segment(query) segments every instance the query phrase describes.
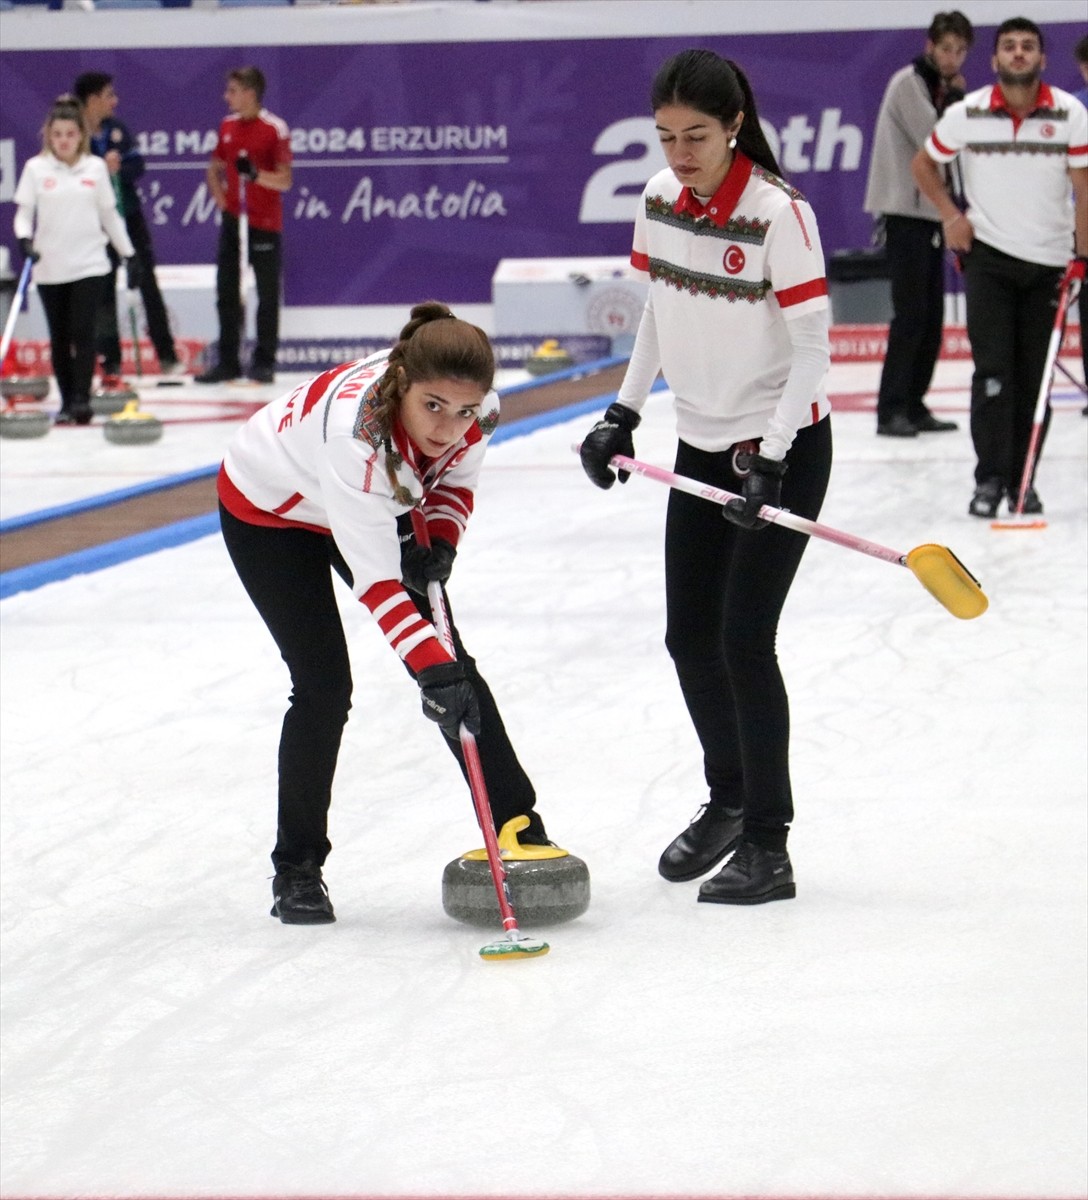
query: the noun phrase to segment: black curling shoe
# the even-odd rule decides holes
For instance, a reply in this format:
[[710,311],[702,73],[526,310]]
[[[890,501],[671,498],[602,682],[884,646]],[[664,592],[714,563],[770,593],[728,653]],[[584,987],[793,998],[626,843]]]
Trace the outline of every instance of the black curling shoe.
[[686,830],[673,841],[662,854],[658,865],[659,875],[672,882],[685,882],[693,880],[715,867],[736,845],[742,836],[743,814],[740,810],[725,810],[704,805]]
[[270,913],[286,924],[318,924],[334,922],[336,918],[320,868],[310,861],[298,866],[283,863],[278,867],[273,883],[274,903]]
[[742,841],[733,857],[719,873],[701,885],[697,901],[739,905],[751,905],[795,897],[796,891],[788,853],[771,851],[747,841]]
[[977,485],[968,508],[969,515],[990,519],[996,516],[997,510],[1005,491],[1005,486],[1001,479],[991,478],[983,481]]

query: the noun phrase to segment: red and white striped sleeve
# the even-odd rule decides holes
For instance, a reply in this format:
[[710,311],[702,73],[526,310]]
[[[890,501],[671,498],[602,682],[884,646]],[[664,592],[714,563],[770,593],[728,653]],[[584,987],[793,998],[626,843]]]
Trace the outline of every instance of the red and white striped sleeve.
[[374,617],[390,646],[415,674],[426,667],[451,661],[450,657],[438,638],[436,628],[424,618],[399,580],[382,580],[372,585],[361,598]]
[[457,547],[473,510],[474,496],[472,490],[454,485],[440,483],[428,493],[425,508],[428,529],[432,539],[441,538]]

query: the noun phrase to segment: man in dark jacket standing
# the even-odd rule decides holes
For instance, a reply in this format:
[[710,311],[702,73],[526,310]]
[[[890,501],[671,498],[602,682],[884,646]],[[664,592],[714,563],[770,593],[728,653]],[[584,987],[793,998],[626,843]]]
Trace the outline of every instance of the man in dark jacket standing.
[[957,424],[937,419],[923,403],[941,349],[944,308],[944,244],[939,212],[920,192],[911,173],[911,162],[945,108],[964,95],[964,81],[960,71],[973,39],[973,28],[965,14],[955,11],[936,13],[928,30],[924,53],[890,78],[877,119],[864,208],[883,222],[893,313],[877,401],[877,434],[910,438],[921,432],[953,431]]
[[[94,153],[105,160],[118,200],[118,206],[133,244],[138,265],[137,278],[147,321],[148,333],[155,347],[162,373],[168,375],[181,373],[183,367],[179,362],[164,303],[155,275],[155,255],[136,185],[145,170],[144,160],[126,126],[114,116],[119,99],[111,75],[101,72],[86,72],[76,79],[73,91],[83,106]],[[99,329],[99,352],[102,361],[103,387],[119,386],[121,355],[116,302],[116,267],[116,261],[103,295]]]

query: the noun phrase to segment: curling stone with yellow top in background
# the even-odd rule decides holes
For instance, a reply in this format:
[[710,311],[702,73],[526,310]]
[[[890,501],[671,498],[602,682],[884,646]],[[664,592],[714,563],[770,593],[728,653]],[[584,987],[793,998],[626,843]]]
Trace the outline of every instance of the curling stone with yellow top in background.
[[[513,908],[520,926],[555,924],[571,920],[586,912],[590,900],[589,870],[583,860],[554,845],[522,845],[516,835],[530,825],[529,817],[522,815],[507,822],[498,833],[498,845],[509,884]],[[454,919],[470,925],[493,928],[502,924],[498,903],[485,849],[481,848],[466,853],[446,866],[442,882],[442,901],[445,912]]]
[[112,443],[126,445],[154,443],[159,440],[163,433],[163,423],[154,415],[140,411],[138,401],[132,400],[127,403],[122,411],[113,415],[104,423],[103,428],[106,440]]
[[525,368],[532,376],[539,376],[544,375],[573,366],[574,361],[570,354],[562,348],[556,339],[547,339],[530,355],[526,358]]

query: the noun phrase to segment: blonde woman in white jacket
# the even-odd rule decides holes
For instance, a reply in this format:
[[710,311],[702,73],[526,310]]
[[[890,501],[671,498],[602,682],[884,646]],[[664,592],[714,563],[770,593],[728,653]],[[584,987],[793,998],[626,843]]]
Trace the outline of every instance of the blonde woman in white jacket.
[[105,163],[91,153],[82,107],[74,97],[65,95],[54,101],[43,127],[43,151],[26,162],[15,193],[14,231],[24,254],[34,262],[33,277],[44,309],[50,333],[53,371],[62,401],[56,424],[85,425],[91,421],[90,392],[95,360],[95,315],[111,269],[106,250],[107,241],[127,263],[129,287],[136,286],[137,266],[132,245],[118,208]]

